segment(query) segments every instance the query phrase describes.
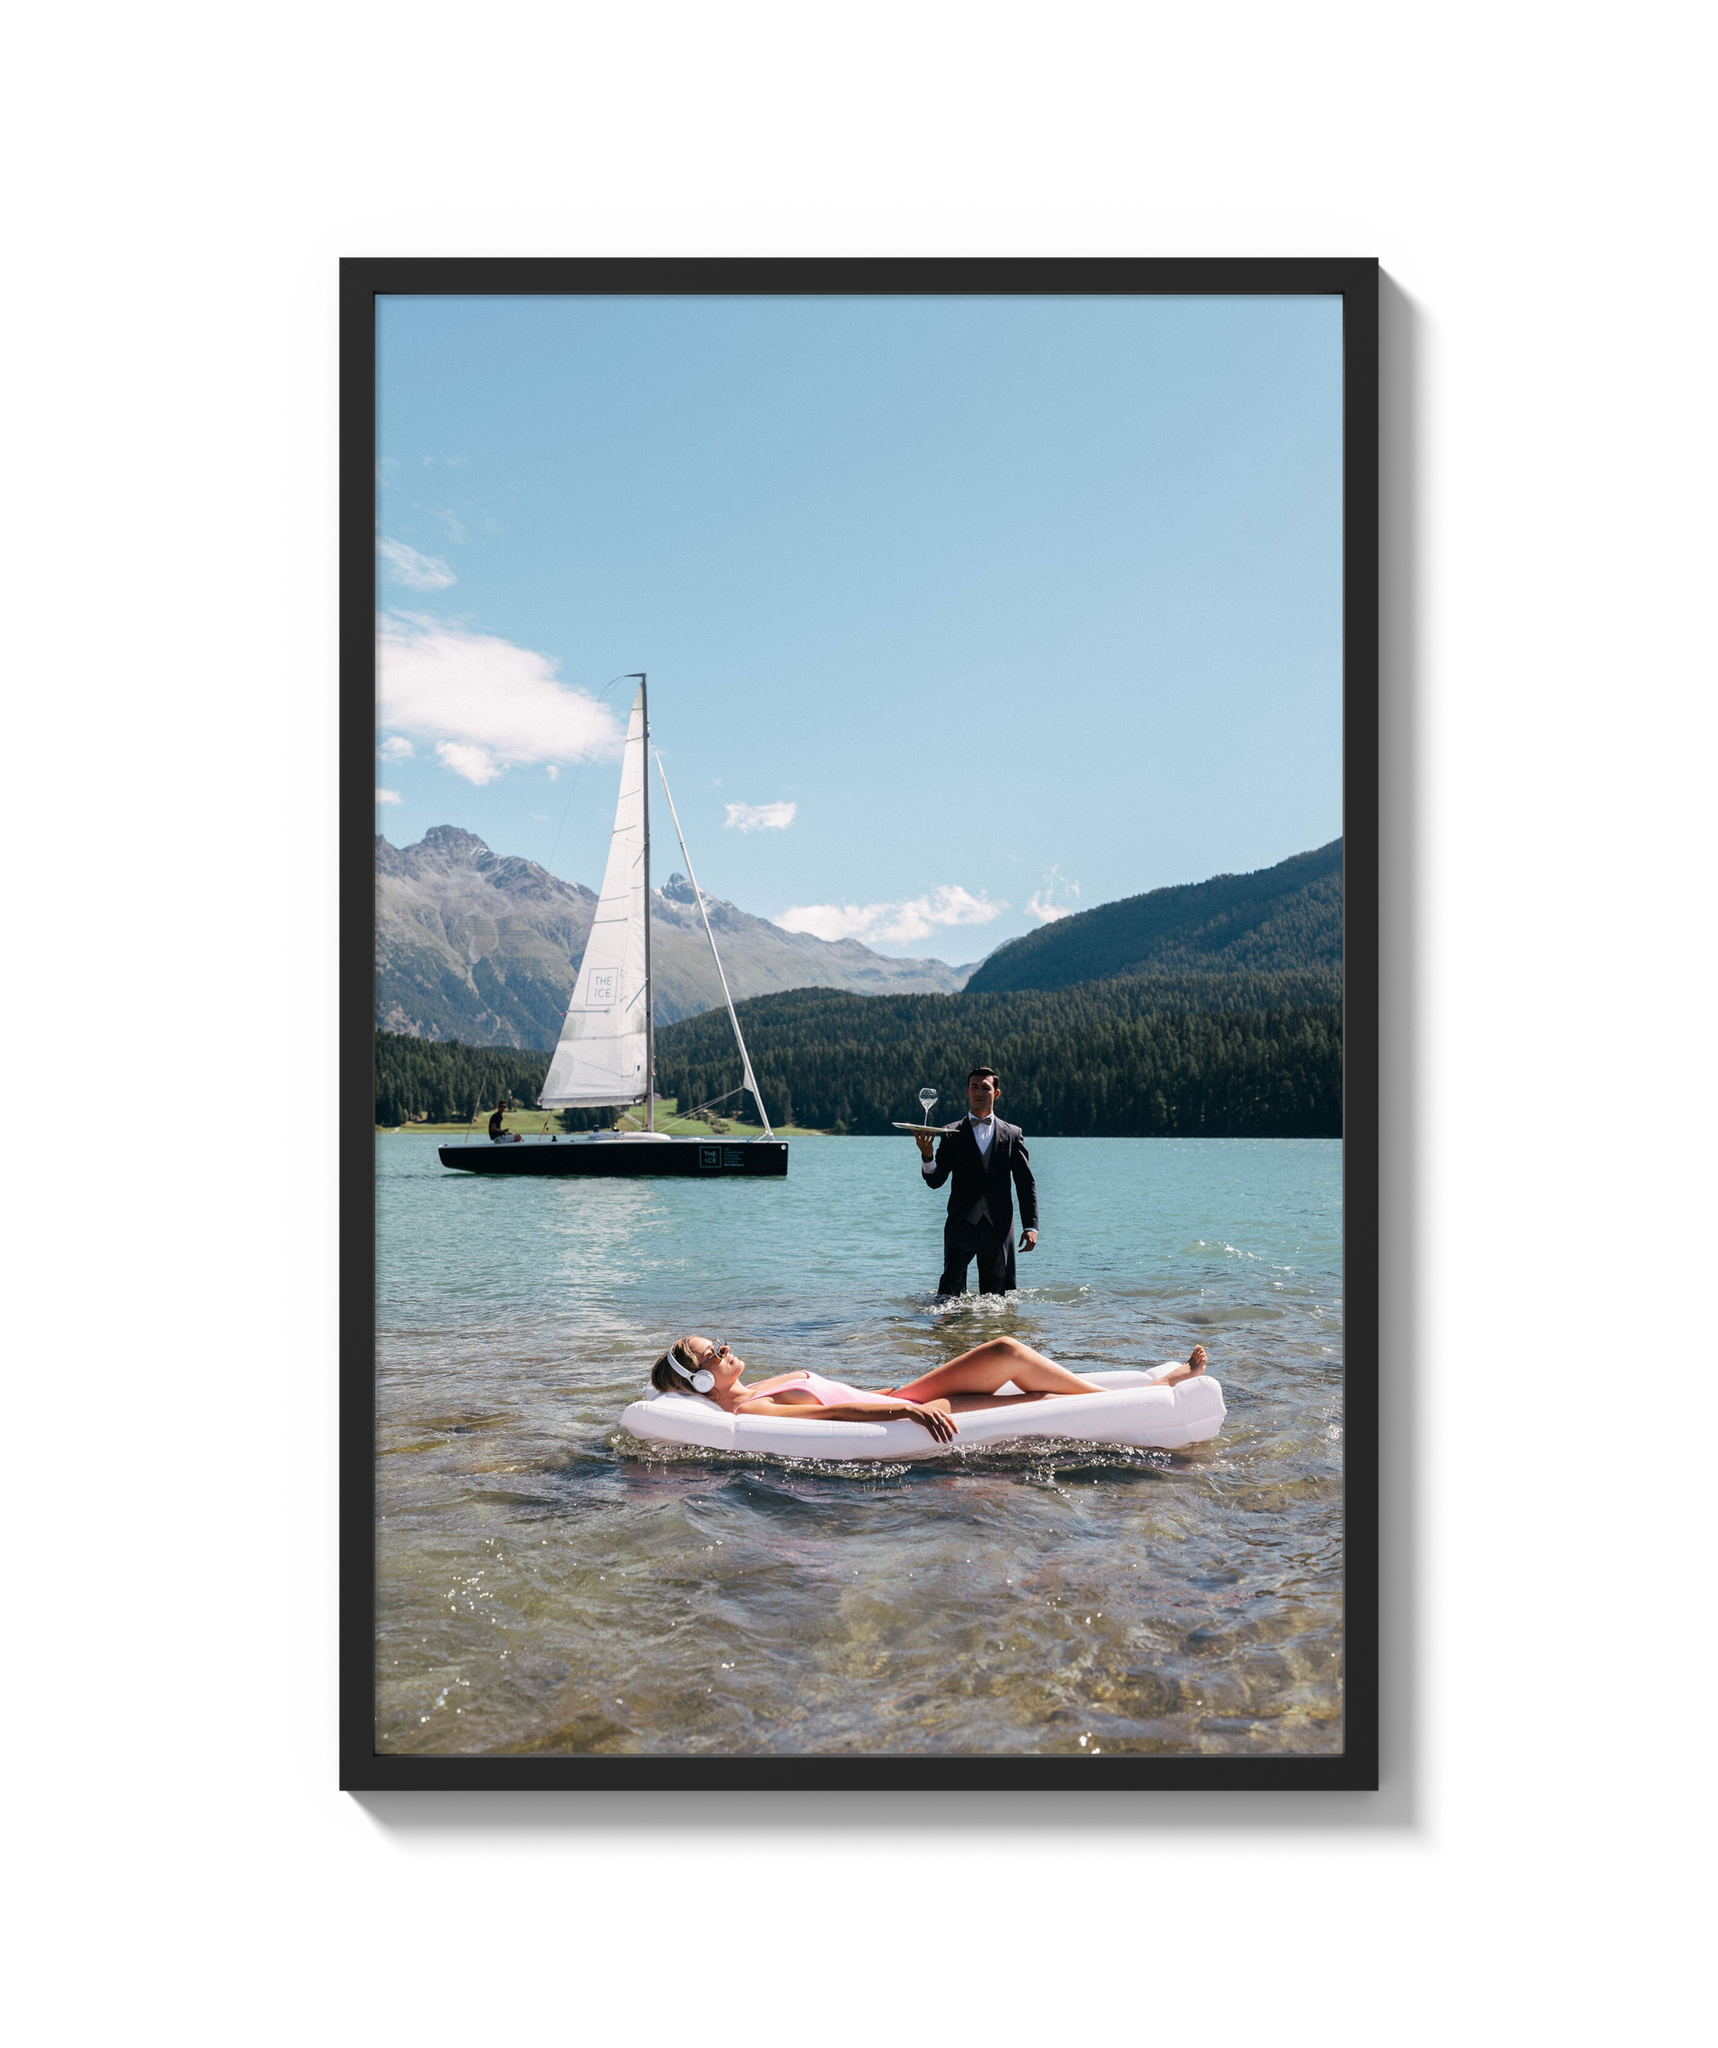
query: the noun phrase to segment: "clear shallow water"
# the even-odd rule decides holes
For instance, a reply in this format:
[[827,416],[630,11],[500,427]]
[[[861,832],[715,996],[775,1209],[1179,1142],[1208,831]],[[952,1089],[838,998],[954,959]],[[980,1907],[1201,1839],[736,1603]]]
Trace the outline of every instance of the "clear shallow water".
[[[944,1198],[923,1188],[910,1141],[886,1138],[795,1140],[786,1182],[483,1180],[444,1171],[432,1136],[378,1135],[378,1748],[442,1753],[1329,1752],[1341,1749],[1341,1145],[1331,1141],[1030,1140],[1047,1230],[1007,1301],[935,1303]],[[1038,1443],[899,1467],[827,1467],[644,1446],[617,1422],[667,1340],[689,1329],[733,1343],[755,1377],[805,1364],[864,1385],[899,1384],[988,1336],[1007,1331],[1078,1370],[1152,1363],[1206,1343],[1230,1413],[1219,1439],[1181,1454]]]

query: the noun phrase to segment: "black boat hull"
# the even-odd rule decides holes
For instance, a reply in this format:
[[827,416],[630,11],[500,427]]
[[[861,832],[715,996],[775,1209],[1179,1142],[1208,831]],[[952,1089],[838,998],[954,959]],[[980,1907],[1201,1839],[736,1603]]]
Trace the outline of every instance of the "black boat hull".
[[691,1138],[648,1140],[535,1139],[501,1145],[488,1140],[439,1146],[439,1157],[444,1167],[481,1174],[622,1176],[663,1175],[710,1179],[739,1176],[786,1177],[788,1169],[788,1142],[781,1140],[753,1140],[729,1143]]

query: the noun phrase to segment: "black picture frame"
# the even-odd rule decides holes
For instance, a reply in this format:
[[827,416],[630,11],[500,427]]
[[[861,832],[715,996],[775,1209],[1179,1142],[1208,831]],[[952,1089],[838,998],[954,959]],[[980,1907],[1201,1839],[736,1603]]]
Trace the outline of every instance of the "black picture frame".
[[[1376,1790],[1378,1786],[1378,1181],[1378,857],[1378,356],[1381,263],[1376,256],[759,256],[348,256],[338,259],[338,1101],[338,1785],[343,1792],[625,1792],[683,1790],[802,1792],[1117,1792],[1121,1790]],[[1327,1757],[1113,1757],[1096,1773],[1084,1757],[392,1757],[375,1753],[375,1150],[369,1114],[353,1114],[375,1094],[375,300],[394,293],[841,295],[905,293],[1048,295],[1338,295],[1343,301],[1343,869],[1345,873],[1343,1132],[1343,1298],[1345,1305],[1345,1574],[1343,1586],[1343,1752]]]

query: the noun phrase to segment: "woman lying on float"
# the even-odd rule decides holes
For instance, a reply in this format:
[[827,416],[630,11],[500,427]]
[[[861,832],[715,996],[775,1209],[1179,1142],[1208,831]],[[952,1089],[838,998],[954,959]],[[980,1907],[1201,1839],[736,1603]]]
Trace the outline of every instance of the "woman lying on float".
[[[957,1413],[1012,1408],[1062,1396],[1111,1392],[1105,1384],[1078,1376],[1011,1337],[991,1339],[903,1386],[877,1391],[863,1390],[804,1369],[749,1385],[743,1379],[745,1364],[726,1346],[695,1334],[679,1338],[652,1368],[651,1383],[660,1393],[700,1393],[729,1415],[762,1415],[831,1421],[883,1421],[900,1417],[917,1423],[939,1442],[948,1443],[958,1434]],[[1196,1344],[1187,1363],[1158,1378],[1156,1385],[1169,1388],[1206,1371],[1205,1347]],[[1003,1396],[997,1390],[1011,1383],[1019,1392]]]

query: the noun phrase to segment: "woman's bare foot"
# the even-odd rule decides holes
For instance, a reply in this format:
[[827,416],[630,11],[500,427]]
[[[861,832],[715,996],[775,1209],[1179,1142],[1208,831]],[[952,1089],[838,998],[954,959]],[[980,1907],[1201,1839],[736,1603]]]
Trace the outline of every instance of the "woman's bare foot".
[[1155,1382],[1161,1386],[1174,1386],[1186,1380],[1204,1373],[1208,1362],[1205,1347],[1196,1343],[1185,1366],[1179,1366]]

